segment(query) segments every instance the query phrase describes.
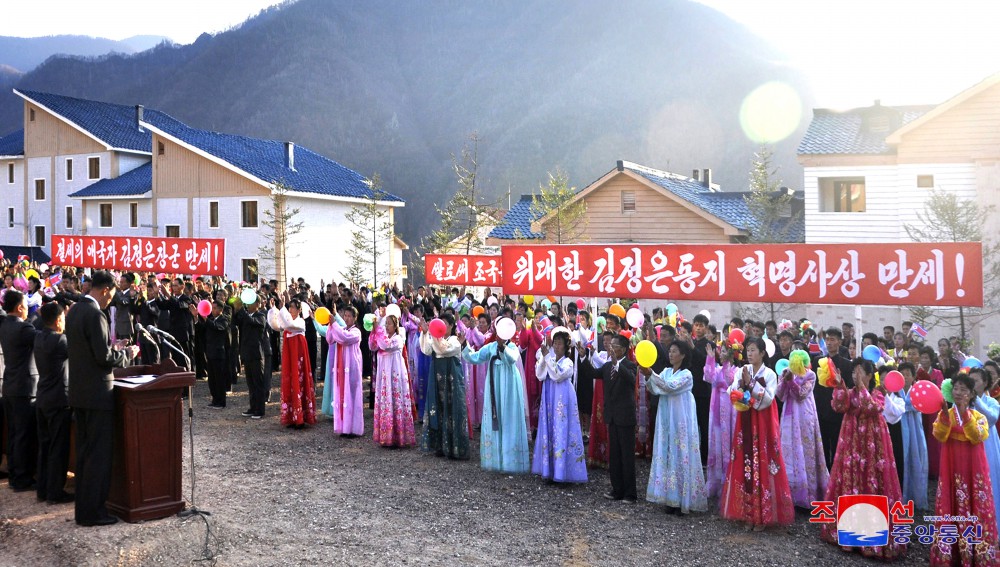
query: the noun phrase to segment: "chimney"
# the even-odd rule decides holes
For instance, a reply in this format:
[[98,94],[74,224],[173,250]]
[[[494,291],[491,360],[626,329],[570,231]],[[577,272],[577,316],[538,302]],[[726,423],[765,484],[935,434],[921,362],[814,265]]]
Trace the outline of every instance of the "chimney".
[[703,186],[707,188],[711,188],[712,180],[712,169],[708,168],[703,169],[702,182]]
[[288,141],[285,144],[285,165],[289,170],[295,171],[294,156],[294,142]]
[[693,169],[692,178],[695,181],[700,181],[700,170],[696,168],[697,169]]
[[617,160],[616,167],[616,169],[621,173],[624,169],[624,165],[623,160]]
[[135,105],[135,109],[136,125],[139,131],[143,132],[144,130],[141,124],[143,120],[144,107],[141,105]]

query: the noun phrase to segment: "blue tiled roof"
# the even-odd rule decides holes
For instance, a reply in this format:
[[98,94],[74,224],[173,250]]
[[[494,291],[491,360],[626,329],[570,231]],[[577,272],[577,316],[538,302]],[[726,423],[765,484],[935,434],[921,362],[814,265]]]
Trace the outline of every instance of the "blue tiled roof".
[[0,156],[23,156],[24,151],[23,144],[24,131],[21,129],[0,138]]
[[121,105],[82,99],[28,90],[16,90],[23,96],[43,106],[86,131],[112,148],[150,153],[151,149],[151,134],[147,131],[140,131],[136,121],[136,112],[134,106]]
[[0,246],[4,258],[10,259],[12,262],[22,255],[28,256],[31,261],[42,263],[46,263],[51,262],[51,257],[45,251],[43,247],[35,246],[27,246],[7,245],[5,244]]
[[487,237],[509,240],[522,239],[539,239],[544,237],[544,233],[536,233],[531,230],[531,224],[538,219],[541,215],[536,212],[532,211],[533,195],[523,195],[508,211],[504,217],[501,224],[493,228]]
[[[300,146],[294,148],[294,171],[285,166],[285,141],[259,139],[192,128],[162,112],[147,109],[144,114],[144,122],[180,140],[230,164],[268,183],[282,182],[291,187],[294,191],[349,198],[371,198],[372,192],[365,178],[360,174],[334,161]],[[400,197],[386,193],[381,200],[404,203]]]
[[151,162],[138,167],[115,178],[107,179],[102,179],[69,195],[78,198],[124,196],[140,196],[152,190],[152,166]]
[[[798,148],[798,155],[835,154],[866,155],[882,155],[895,153],[893,149],[885,143],[885,139],[894,131],[921,116],[935,106],[915,106],[883,107],[879,106],[854,109],[842,112],[823,109],[814,109],[813,118]],[[884,113],[892,117],[888,130],[884,127],[879,131],[872,131],[865,126],[866,117],[875,112]]]

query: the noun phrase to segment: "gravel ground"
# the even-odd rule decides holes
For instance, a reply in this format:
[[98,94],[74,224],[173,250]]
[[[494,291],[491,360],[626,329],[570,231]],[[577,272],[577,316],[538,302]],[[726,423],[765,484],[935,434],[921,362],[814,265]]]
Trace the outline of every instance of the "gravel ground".
[[[173,517],[145,523],[83,528],[73,522],[73,504],[54,506],[37,503],[33,493],[14,493],[0,480],[0,566],[161,565],[271,566],[323,564],[448,565],[851,565],[872,563],[819,541],[818,530],[801,510],[793,528],[753,533],[712,513],[675,518],[651,503],[608,502],[600,496],[610,487],[606,470],[590,469],[590,483],[570,486],[546,485],[536,477],[486,473],[478,467],[478,443],[474,441],[471,462],[450,461],[412,450],[378,448],[370,438],[371,412],[367,412],[366,438],[345,439],[333,434],[329,418],[302,432],[281,427],[277,417],[278,375],[265,420],[249,420],[238,415],[248,406],[244,380],[237,384],[224,411],[203,409],[208,399],[207,382],[196,384],[194,436],[198,508],[212,512],[208,520]],[[928,547],[914,544],[902,565],[926,565]],[[184,495],[190,499],[189,451],[185,422]],[[648,462],[638,463],[639,492],[644,495]]]

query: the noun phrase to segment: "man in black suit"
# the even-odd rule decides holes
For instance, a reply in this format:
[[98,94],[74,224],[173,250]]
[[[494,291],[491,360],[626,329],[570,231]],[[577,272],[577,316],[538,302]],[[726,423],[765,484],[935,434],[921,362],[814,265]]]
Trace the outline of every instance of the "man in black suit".
[[[833,388],[815,387],[813,391],[816,406],[827,467],[832,468],[844,415],[833,410],[832,405],[832,398]],[[842,348],[842,330],[836,327],[832,327],[826,331],[826,342],[830,359],[836,367],[840,377],[850,389],[854,386],[852,375],[852,363],[848,353]]]
[[270,344],[267,328],[267,315],[265,311],[260,310],[261,299],[259,296],[257,301],[242,308],[237,308],[234,313],[233,324],[240,327],[240,354],[244,367],[249,397],[249,409],[241,415],[255,419],[263,418],[270,385],[270,374],[270,368],[265,365],[265,351],[269,352]]
[[75,519],[78,525],[89,526],[114,524],[118,519],[108,514],[105,504],[110,490],[114,416],[113,367],[125,367],[128,354],[134,357],[139,347],[129,346],[120,351],[110,346],[108,321],[102,310],[108,306],[116,291],[114,279],[108,271],[96,271],[92,277],[90,292],[68,312],[66,325],[70,379],[68,397],[76,418],[76,496]]
[[[692,329],[688,341],[691,346],[691,354],[688,358],[689,369],[692,374],[693,382],[692,392],[696,403],[696,412],[700,435],[700,447],[702,466],[707,466],[709,447],[708,443],[710,408],[713,389],[711,385],[704,380],[704,369],[707,357],[707,352],[706,348],[710,342],[706,336],[708,328],[709,320],[706,315],[699,313],[693,317]],[[651,428],[656,427],[651,423]]]
[[196,305],[190,295],[184,294],[185,284],[181,278],[175,278],[170,285],[170,295],[165,294],[166,289],[161,289],[161,294],[156,303],[159,310],[169,312],[169,327],[168,331],[181,345],[185,353],[194,365],[195,360],[194,345],[194,318],[197,314]]
[[615,335],[612,339],[611,356],[602,369],[604,400],[604,419],[608,429],[609,445],[609,470],[612,487],[612,491],[604,495],[608,499],[635,502],[637,498],[634,449],[636,425],[635,379],[637,370],[635,363],[630,362],[626,357],[629,347],[628,339],[621,335]]
[[204,347],[208,368],[208,378],[212,401],[208,407],[214,409],[221,409],[226,407],[226,394],[229,388],[228,359],[226,348],[229,336],[229,319],[223,315],[224,304],[217,300],[213,302],[211,314],[202,321],[204,337]]
[[27,322],[28,308],[25,296],[15,289],[8,289],[3,300],[3,308],[7,316],[0,321],[0,347],[3,351],[5,364],[2,391],[8,430],[8,461],[9,485],[15,491],[27,491],[35,488],[34,478],[37,461],[37,437],[35,401],[38,378],[38,373],[33,355],[35,337],[38,331],[32,324]]
[[39,375],[36,403],[39,447],[37,498],[52,504],[74,501],[74,494],[64,492],[68,466],[70,442],[70,426],[72,415],[67,396],[68,382],[68,343],[63,333],[65,325],[65,309],[57,302],[50,302],[40,307],[39,314],[43,328],[35,337],[34,356]]

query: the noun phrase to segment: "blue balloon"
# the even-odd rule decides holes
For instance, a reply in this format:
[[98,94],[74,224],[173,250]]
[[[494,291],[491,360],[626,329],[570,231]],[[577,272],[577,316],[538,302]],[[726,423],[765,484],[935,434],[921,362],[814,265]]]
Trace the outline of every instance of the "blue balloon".
[[677,306],[673,303],[669,303],[666,307],[666,309],[668,316],[672,316],[676,314],[678,310]]
[[863,358],[872,362],[873,363],[877,362],[881,356],[881,350],[878,346],[874,345],[868,345],[863,349],[862,356]]
[[983,364],[978,358],[974,357],[967,357],[962,365],[969,368],[983,368]]
[[781,376],[782,373],[789,368],[789,364],[790,364],[788,359],[780,359],[776,364],[775,371],[778,376]]

